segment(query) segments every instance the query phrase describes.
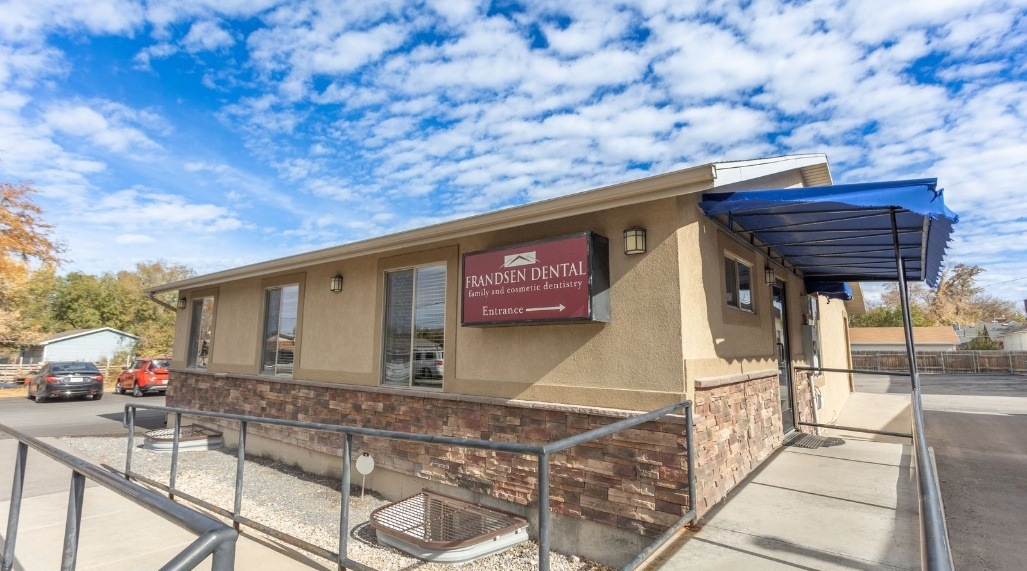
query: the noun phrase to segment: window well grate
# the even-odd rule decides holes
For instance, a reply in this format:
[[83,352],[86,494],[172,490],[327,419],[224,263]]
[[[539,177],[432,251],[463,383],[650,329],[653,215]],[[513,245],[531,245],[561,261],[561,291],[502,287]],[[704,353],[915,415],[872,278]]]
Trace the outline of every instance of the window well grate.
[[[219,449],[223,444],[223,433],[196,425],[186,425],[180,427],[179,440],[179,447],[180,451],[211,450]],[[149,431],[145,433],[144,448],[158,452],[165,452],[172,451],[174,439],[174,427]]]
[[372,512],[370,522],[380,541],[403,550],[422,559],[453,562],[466,561],[500,551],[527,539],[527,521],[516,515],[487,508],[424,490],[415,496],[387,505]]

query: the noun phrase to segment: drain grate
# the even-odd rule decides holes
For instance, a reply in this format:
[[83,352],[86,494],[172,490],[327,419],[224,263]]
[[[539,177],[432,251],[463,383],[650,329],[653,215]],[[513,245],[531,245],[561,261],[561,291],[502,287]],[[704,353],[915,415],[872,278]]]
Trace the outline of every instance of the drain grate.
[[823,447],[830,447],[842,445],[846,442],[843,439],[834,437],[827,437],[796,432],[794,432],[785,437],[783,445],[787,446],[810,449],[815,449]]
[[423,559],[454,562],[465,561],[500,551],[527,539],[527,521],[516,515],[487,508],[424,490],[419,494],[375,510],[371,515],[370,522],[380,540]]

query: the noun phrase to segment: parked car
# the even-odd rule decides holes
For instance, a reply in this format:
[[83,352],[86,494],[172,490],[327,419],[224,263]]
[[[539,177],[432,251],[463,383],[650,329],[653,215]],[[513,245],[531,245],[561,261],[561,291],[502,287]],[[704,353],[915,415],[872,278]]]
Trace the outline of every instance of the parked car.
[[46,364],[28,382],[28,398],[34,399],[37,403],[41,403],[51,398],[68,397],[80,397],[91,396],[93,400],[100,400],[103,395],[103,385],[104,377],[93,363],[72,361],[57,361]]
[[419,379],[442,379],[444,366],[444,354],[442,350],[427,350],[417,349],[415,352],[415,377]]
[[142,358],[136,360],[131,367],[125,367],[116,382],[114,390],[115,394],[124,394],[129,392],[137,398],[150,393],[162,393],[166,391],[168,380],[168,368],[170,364],[170,358]]

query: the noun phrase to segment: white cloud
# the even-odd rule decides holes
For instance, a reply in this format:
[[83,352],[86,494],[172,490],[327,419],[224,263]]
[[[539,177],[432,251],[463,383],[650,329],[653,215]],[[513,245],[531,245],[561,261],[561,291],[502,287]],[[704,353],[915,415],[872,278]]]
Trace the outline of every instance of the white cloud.
[[88,106],[79,104],[62,104],[53,106],[44,113],[43,117],[48,127],[59,133],[81,138],[114,152],[121,153],[156,150],[161,147],[139,129],[125,124],[128,118],[117,116],[121,106],[115,106],[114,111],[105,115]]
[[153,236],[142,234],[133,234],[119,234],[115,239],[115,243],[123,245],[134,244],[150,244],[156,241]]
[[183,48],[190,52],[211,51],[233,45],[235,41],[231,33],[220,27],[217,22],[210,20],[202,20],[192,24],[188,32],[181,41]]

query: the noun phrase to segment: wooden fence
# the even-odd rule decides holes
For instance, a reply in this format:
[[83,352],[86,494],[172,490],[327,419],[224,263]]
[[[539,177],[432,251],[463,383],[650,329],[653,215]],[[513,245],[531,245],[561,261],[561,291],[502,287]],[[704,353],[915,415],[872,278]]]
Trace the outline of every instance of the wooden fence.
[[[0,382],[8,383],[23,379],[28,375],[34,373],[40,369],[45,363],[38,363],[36,364],[0,364]],[[108,360],[95,363],[100,372],[105,375],[105,380],[112,382],[121,372],[123,366],[131,364]]]
[[[1027,351],[916,351],[917,366],[922,373],[1014,373],[1027,374]],[[852,365],[854,369],[870,370],[886,372],[908,372],[909,368],[907,354],[903,351],[852,351]]]

